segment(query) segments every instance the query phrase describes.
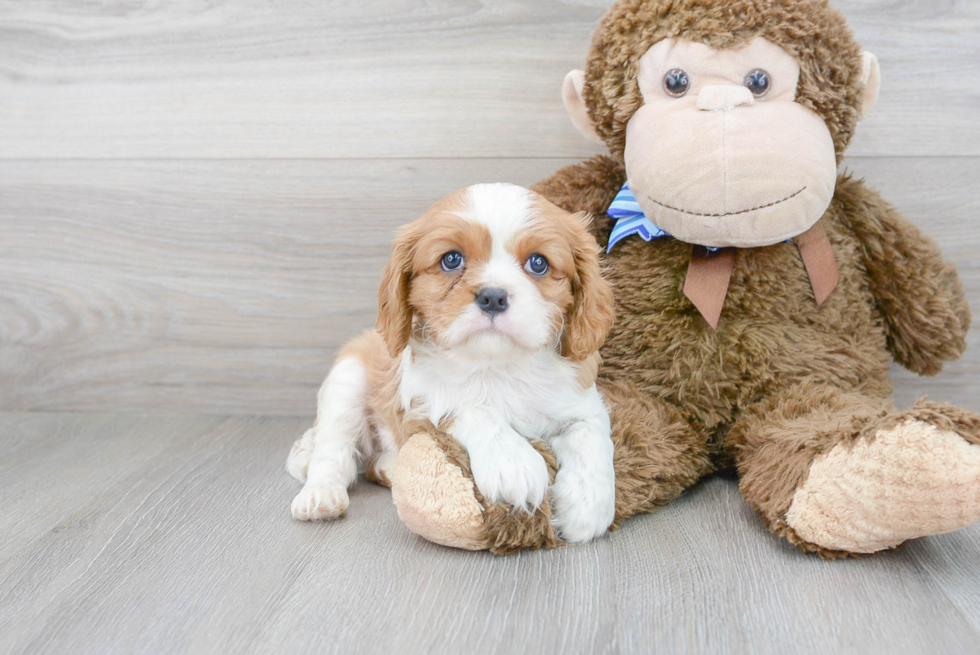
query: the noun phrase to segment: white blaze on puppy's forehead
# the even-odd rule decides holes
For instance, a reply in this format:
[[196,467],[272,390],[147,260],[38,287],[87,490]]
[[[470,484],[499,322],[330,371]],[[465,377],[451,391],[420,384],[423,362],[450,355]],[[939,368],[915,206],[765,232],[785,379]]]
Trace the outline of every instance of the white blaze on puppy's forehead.
[[533,194],[525,188],[512,184],[479,184],[467,188],[468,209],[460,214],[466,220],[484,225],[491,234],[492,248],[490,260],[484,263],[482,285],[503,287],[510,295],[519,292],[522,287],[534,286],[525,279],[521,269],[522,264],[508,248],[514,244],[519,233],[529,225],[533,212]]
[[522,187],[509,184],[480,184],[469,187],[467,191],[468,209],[460,213],[463,219],[485,225],[489,230],[493,239],[494,249],[503,248],[529,222],[533,209],[533,197],[530,191]]

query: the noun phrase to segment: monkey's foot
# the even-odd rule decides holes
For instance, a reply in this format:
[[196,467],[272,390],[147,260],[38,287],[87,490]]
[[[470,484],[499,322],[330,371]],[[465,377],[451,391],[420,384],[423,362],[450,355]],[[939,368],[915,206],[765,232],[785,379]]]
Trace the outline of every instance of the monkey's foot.
[[892,548],[910,539],[955,531],[980,520],[980,434],[977,417],[947,405],[922,403],[914,409],[900,416],[897,421],[851,443],[841,443],[814,461],[806,481],[796,492],[786,518],[788,525],[805,541],[829,550],[856,553],[870,553]]
[[482,550],[490,547],[490,537],[484,522],[484,508],[476,497],[472,477],[466,474],[452,452],[446,452],[429,434],[419,434],[410,438],[400,450],[391,475],[392,497],[401,519],[411,531],[430,541],[446,546],[472,550]]
[[[431,433],[418,433],[402,446],[390,475],[393,499],[400,517],[410,530],[430,541],[447,546],[471,550],[491,550],[494,554],[503,555],[524,549],[553,548],[563,545],[552,522],[550,496],[534,511],[527,511],[502,503],[488,504],[475,485],[465,449],[449,435],[438,430]],[[550,480],[553,484],[557,468],[553,454],[543,443],[531,442],[548,464]]]

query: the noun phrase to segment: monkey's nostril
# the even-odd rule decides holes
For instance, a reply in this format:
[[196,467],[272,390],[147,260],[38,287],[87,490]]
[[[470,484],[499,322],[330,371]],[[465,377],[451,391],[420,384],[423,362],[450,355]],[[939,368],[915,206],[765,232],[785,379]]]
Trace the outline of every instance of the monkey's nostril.
[[498,288],[485,288],[479,290],[476,295],[475,302],[481,310],[492,316],[505,311],[508,307],[508,295],[506,290]]

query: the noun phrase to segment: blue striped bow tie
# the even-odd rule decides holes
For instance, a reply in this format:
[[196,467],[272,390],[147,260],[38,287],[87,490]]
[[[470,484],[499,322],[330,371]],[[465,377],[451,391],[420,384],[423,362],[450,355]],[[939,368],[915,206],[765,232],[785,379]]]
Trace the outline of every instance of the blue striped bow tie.
[[[713,328],[717,328],[734,265],[734,248],[695,246],[685,282],[684,292]],[[790,240],[796,242],[811,282],[817,304],[822,305],[839,283],[840,276],[832,246],[822,224],[818,222],[806,232]],[[638,235],[647,242],[671,235],[648,219],[626,182],[606,212],[616,222],[608,240],[607,253],[620,241],[630,236]]]
[[[647,217],[638,203],[627,182],[619,192],[607,211],[608,215],[616,221],[610,236],[607,248],[607,254],[620,241],[630,236],[638,235],[647,242],[657,238],[671,236],[668,232],[656,225]],[[707,247],[708,252],[716,252],[720,248]]]

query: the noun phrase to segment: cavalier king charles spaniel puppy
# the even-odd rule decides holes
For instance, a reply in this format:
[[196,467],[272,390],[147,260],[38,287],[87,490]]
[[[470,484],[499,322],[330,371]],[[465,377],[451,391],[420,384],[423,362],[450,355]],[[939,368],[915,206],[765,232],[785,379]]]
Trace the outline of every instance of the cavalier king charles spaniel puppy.
[[488,184],[469,187],[446,198],[400,232],[380,286],[378,328],[354,340],[343,349],[320,390],[316,423],[293,447],[286,469],[305,485],[292,502],[292,514],[299,520],[332,520],[344,515],[349,503],[348,491],[362,463],[369,478],[386,483],[398,448],[427,421],[452,435],[467,449],[476,485],[486,499],[530,511],[541,504],[549,487],[549,468],[528,439],[546,441],[560,465],[552,491],[555,525],[566,542],[583,542],[604,534],[615,517],[615,484],[610,419],[595,383],[599,350],[613,322],[612,290],[600,274],[597,243],[588,231],[589,217],[567,213],[531,191],[514,185]]

